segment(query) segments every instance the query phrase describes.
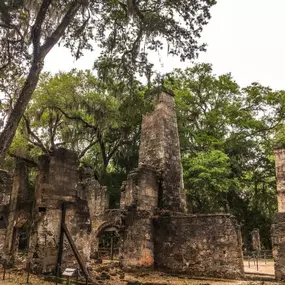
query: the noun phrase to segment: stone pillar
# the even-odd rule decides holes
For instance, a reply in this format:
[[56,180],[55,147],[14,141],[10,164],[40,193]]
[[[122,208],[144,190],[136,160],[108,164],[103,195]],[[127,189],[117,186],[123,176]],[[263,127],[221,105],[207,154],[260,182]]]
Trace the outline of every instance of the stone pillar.
[[153,269],[154,263],[154,235],[153,222],[152,215],[147,211],[137,211],[132,207],[128,212],[128,214],[124,220],[124,225],[126,228],[121,234],[121,262],[124,269]]
[[138,176],[138,188],[137,209],[139,210],[148,211],[152,216],[155,212],[158,206],[158,200],[160,192],[157,172],[156,171],[153,167],[145,165],[141,165],[139,169]]
[[276,178],[277,190],[278,211],[279,212],[285,212],[285,149],[281,148],[281,149],[274,149],[275,159]]
[[138,185],[129,182],[135,182],[132,180],[128,182],[132,189],[127,188],[127,193],[136,193],[136,203],[132,202],[128,198],[127,200],[129,205],[125,212],[123,223],[124,227],[126,227],[122,234],[122,241],[121,239],[122,248],[121,252],[122,258],[122,264],[125,269],[138,268],[153,268],[154,264],[154,240],[153,217],[157,208],[158,204],[159,184],[156,170],[152,166],[141,165],[136,176]]
[[144,117],[142,122],[141,141],[139,155],[139,165],[147,165],[156,168],[160,176],[160,188],[161,192],[159,204],[161,208],[172,211],[181,212],[186,212],[186,203],[182,175],[182,170],[179,138],[178,133],[177,120],[173,93],[168,90],[162,90],[156,97],[156,106],[154,111],[150,114]]
[[275,276],[277,280],[285,280],[285,149],[281,148],[276,148],[274,151],[275,157],[276,177],[277,191],[278,211],[275,215],[273,219],[272,230],[272,241],[273,253],[275,268]]
[[12,179],[10,174],[7,171],[0,169],[0,206],[8,205],[10,200],[10,196],[12,183]]
[[109,194],[108,194],[106,186],[101,186],[97,180],[92,179],[88,179],[85,183],[85,187],[86,199],[88,203],[89,212],[90,212],[91,221],[92,233],[95,233],[100,225],[103,224],[105,211],[109,208]]
[[120,190],[121,190],[120,204],[120,208],[123,210],[131,206],[132,205],[137,203],[138,193],[138,170],[134,170],[128,174],[127,181],[124,181]]
[[259,229],[255,229],[251,232],[252,242],[252,246],[253,250],[259,253],[261,249],[261,248],[260,238]]

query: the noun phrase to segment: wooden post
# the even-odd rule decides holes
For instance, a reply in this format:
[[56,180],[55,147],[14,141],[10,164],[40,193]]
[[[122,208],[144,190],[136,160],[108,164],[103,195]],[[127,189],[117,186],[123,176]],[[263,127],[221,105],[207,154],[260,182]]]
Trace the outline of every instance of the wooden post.
[[3,275],[3,280],[5,280],[6,272],[6,259],[3,264],[3,270],[4,268]]
[[256,260],[257,272],[258,270],[258,260],[259,254],[257,252],[256,256]]
[[63,224],[63,230],[71,247],[76,258],[78,263],[79,263],[80,267],[84,274],[88,281],[89,275],[89,274],[82,259],[74,242],[70,234],[70,233],[65,224]]
[[77,269],[76,274],[76,285],[78,285],[79,273],[79,269]]
[[111,232],[111,250],[110,254],[111,256],[111,260],[113,260],[113,254],[114,240],[114,232]]
[[30,275],[30,269],[31,265],[30,267],[30,262],[28,262],[27,267],[27,279],[26,283],[27,285],[31,284],[29,283]]
[[57,269],[60,269],[60,267],[62,264],[62,257],[63,245],[64,235],[63,228],[63,224],[65,224],[66,210],[66,204],[63,200],[61,205],[62,211],[61,221],[60,232],[60,238],[59,242],[58,257],[57,264],[59,265]]

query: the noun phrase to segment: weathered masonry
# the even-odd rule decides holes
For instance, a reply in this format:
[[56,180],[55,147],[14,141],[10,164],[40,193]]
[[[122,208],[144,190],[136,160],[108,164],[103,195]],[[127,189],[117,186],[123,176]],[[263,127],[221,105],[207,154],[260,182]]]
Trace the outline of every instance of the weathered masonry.
[[275,276],[277,280],[285,280],[285,148],[277,148],[274,150],[275,156],[275,167],[276,171],[277,191],[278,211],[275,215],[273,220],[272,229],[272,237],[273,255],[275,263]]
[[127,269],[140,268],[153,268],[173,272],[187,273],[191,275],[202,276],[215,276],[233,278],[243,276],[242,247],[240,229],[236,221],[232,216],[225,214],[201,215],[191,215],[186,213],[186,205],[183,187],[180,147],[173,92],[164,89],[155,96],[156,106],[153,112],[143,118],[138,169],[129,175],[122,192],[121,205],[123,213],[122,226],[122,246],[121,250],[123,267]]
[[[174,95],[168,90],[160,89],[154,96],[155,110],[143,118],[138,168],[129,173],[121,188],[120,209],[109,209],[107,188],[102,186],[91,176],[78,170],[78,158],[74,152],[64,149],[58,149],[48,156],[41,156],[36,167],[38,173],[34,189],[28,185],[28,166],[19,160],[14,174],[12,190],[7,194],[8,186],[0,189],[0,218],[3,212],[2,227],[0,219],[0,235],[5,236],[5,246],[0,244],[0,255],[9,260],[16,261],[24,256],[32,263],[34,272],[54,272],[58,263],[62,266],[78,267],[69,239],[62,235],[62,219],[65,221],[64,232],[68,232],[85,266],[98,257],[99,239],[103,232],[111,232],[120,235],[119,252],[122,267],[129,270],[140,268],[154,269],[200,276],[212,276],[234,278],[243,276],[242,247],[240,229],[234,217],[227,214],[218,214],[197,215],[187,214],[186,201],[183,186],[181,159]],[[23,254],[22,248],[26,248]]]

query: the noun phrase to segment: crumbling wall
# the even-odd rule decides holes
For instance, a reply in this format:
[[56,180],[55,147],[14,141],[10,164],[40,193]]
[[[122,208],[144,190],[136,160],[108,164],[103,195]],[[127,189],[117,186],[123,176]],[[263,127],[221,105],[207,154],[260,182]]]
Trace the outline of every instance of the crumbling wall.
[[130,175],[122,188],[122,198],[121,202],[122,216],[122,264],[125,269],[144,268],[155,268],[174,272],[187,273],[193,275],[207,276],[238,277],[243,274],[242,249],[240,230],[233,218],[228,215],[206,215],[202,216],[186,215],[186,204],[183,186],[179,139],[173,94],[166,89],[156,96],[156,106],[154,111],[143,118],[142,125],[138,170]]
[[0,263],[3,257],[4,258],[5,239],[6,237],[6,230],[8,223],[8,210],[10,197],[12,182],[12,178],[10,174],[7,171],[0,169]]
[[[98,256],[99,237],[98,236],[101,229],[107,225],[111,224],[116,223],[114,215],[110,211],[106,212],[109,207],[109,195],[105,186],[101,186],[98,181],[90,177],[83,180],[80,186],[81,190],[80,190],[83,200],[87,201],[88,209],[90,216],[90,236],[91,238],[90,243],[91,243],[89,256],[92,258],[97,258]],[[120,216],[117,212],[115,216]]]
[[125,209],[131,206],[132,205],[137,203],[138,193],[138,170],[136,169],[129,173],[127,177],[127,181],[123,182],[123,184],[120,190],[121,190],[120,203],[120,207],[121,209]]
[[31,219],[32,208],[33,200],[33,193],[29,193],[28,178],[28,168],[25,162],[20,160],[16,160],[16,166],[13,177],[13,181],[8,212],[8,219],[6,235],[5,240],[5,258],[10,262],[14,262],[17,254],[18,248],[18,237],[19,229],[24,226],[29,229],[29,223]]
[[156,170],[151,166],[143,165],[141,164],[136,174],[135,179],[133,175],[129,177],[125,191],[127,197],[129,197],[125,203],[124,211],[122,215],[121,238],[122,250],[121,248],[122,265],[125,269],[136,268],[152,268],[154,264],[154,234],[152,218],[158,206],[158,199],[159,189],[158,176]]
[[155,257],[155,268],[167,271],[179,273],[186,273],[192,276],[210,276],[228,278],[237,278],[243,276],[243,261],[240,230],[235,219],[231,216],[226,214],[213,214],[211,215],[182,215],[174,216],[168,215],[162,216],[158,216],[154,226],[155,232],[155,245],[154,249]]
[[[66,224],[77,247],[82,255],[83,259],[88,260],[91,245],[90,230],[90,216],[87,202],[77,197],[78,169],[78,159],[76,153],[65,149],[58,149],[50,156],[42,156],[40,159],[39,173],[36,184],[36,205],[34,213],[35,221],[35,225],[30,245],[30,254],[33,259],[33,267],[35,271],[42,272],[51,272],[55,270],[58,260],[58,250],[61,224],[62,210],[62,202],[66,203]],[[66,239],[64,239],[63,250],[63,266],[67,266],[68,264],[72,264],[75,258]]]
[[272,244],[274,261],[275,273],[275,278],[278,280],[285,280],[285,212],[275,213],[272,224]]
[[100,225],[105,221],[104,214],[105,216],[105,212],[109,207],[109,195],[106,187],[105,186],[101,186],[97,180],[93,179],[88,179],[83,182],[84,183],[83,188],[84,195],[85,196],[81,197],[87,201],[90,214],[91,223],[92,227],[92,232],[95,232]]
[[121,263],[124,269],[145,268],[153,268],[154,264],[154,238],[153,234],[154,232],[152,220],[152,215],[147,211],[136,211],[136,209],[130,209],[127,214],[124,218],[123,222],[123,226],[128,228],[121,233],[121,241],[122,245],[121,250]]
[[7,205],[8,205],[10,200],[10,196],[12,184],[12,178],[10,174],[5,170],[0,169],[0,206]]
[[278,212],[285,212],[285,149],[281,148],[282,149],[278,148],[274,150],[275,158],[276,181],[277,187],[277,194],[278,208]]
[[285,280],[285,149],[281,148],[277,148],[274,150],[275,158],[276,178],[277,190],[278,212],[274,216],[272,224],[272,242],[273,252],[275,271],[275,276],[277,280]]
[[[66,224],[74,241],[84,263],[88,263],[91,252],[91,244],[92,240],[91,231],[91,223],[89,210],[87,201],[77,198],[75,204],[67,205],[66,218]],[[63,255],[63,268],[68,267],[79,268],[73,252],[70,246],[66,237],[64,238]]]
[[160,176],[161,195],[159,203],[161,208],[172,211],[181,212],[186,212],[186,203],[182,175],[182,168],[180,152],[180,147],[174,99],[173,93],[168,90],[164,90],[157,95],[156,100],[156,106],[154,111],[150,114],[144,117],[142,122],[141,137],[141,141],[139,155],[139,165],[145,165],[152,166],[157,169],[157,171]]

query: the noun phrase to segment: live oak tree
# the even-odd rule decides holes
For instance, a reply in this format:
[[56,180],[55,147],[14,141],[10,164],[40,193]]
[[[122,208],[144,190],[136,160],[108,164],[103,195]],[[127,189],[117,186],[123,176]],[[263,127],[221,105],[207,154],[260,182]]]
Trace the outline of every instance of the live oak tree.
[[277,139],[279,144],[284,144],[285,102],[285,91],[274,91],[257,83],[252,84],[245,88],[241,88],[232,78],[230,74],[215,76],[212,72],[212,67],[208,64],[199,64],[184,71],[177,70],[168,75],[167,86],[175,92],[184,172],[184,181],[188,199],[189,208],[195,213],[216,212],[229,212],[235,215],[241,224],[244,235],[249,239],[249,233],[255,227],[260,227],[263,245],[270,247],[270,224],[271,218],[276,209],[276,191],[273,149]]
[[118,167],[125,173],[136,166],[137,150],[139,141],[140,127],[142,115],[151,109],[151,104],[144,99],[144,87],[138,82],[134,82],[131,89],[121,81],[105,84],[89,71],[81,71],[73,70],[67,73],[59,73],[53,76],[48,73],[42,74],[38,85],[23,117],[9,151],[10,155],[27,159],[37,159],[37,156],[43,153],[49,155],[57,148],[64,147],[76,151],[82,165],[92,171],[97,179],[102,183],[106,180],[107,168],[117,169]]
[[[96,45],[101,48],[100,65],[106,69],[110,65],[115,65],[120,76],[131,75],[138,70],[149,73],[150,67],[147,61],[147,50],[160,50],[166,41],[169,54],[180,55],[182,59],[194,58],[199,50],[203,50],[205,46],[198,43],[198,39],[204,26],[210,17],[209,8],[215,4],[215,0],[195,0],[191,1],[175,0],[120,0],[11,0],[1,0],[0,5],[0,43],[1,47],[0,66],[1,91],[9,95],[10,106],[8,112],[0,138],[0,161],[4,157],[11,143],[20,120],[35,89],[47,54],[59,42],[70,48],[76,58],[80,57],[85,49],[92,49]],[[23,77],[23,83],[19,90],[13,91],[13,84],[19,77]]]
[[[229,74],[217,76],[213,74],[211,64],[199,64],[185,70],[177,70],[168,75],[164,81],[166,86],[172,89],[175,93],[185,186],[190,211],[195,213],[216,212],[228,212],[234,214],[242,226],[245,242],[253,228],[260,227],[263,246],[270,247],[270,220],[276,209],[276,192],[273,148],[275,144],[284,145],[285,92],[272,90],[257,83],[242,89]],[[81,165],[91,170],[101,183],[108,186],[114,206],[118,201],[120,186],[127,173],[137,166],[141,117],[153,107],[146,98],[149,86],[144,86],[134,79],[131,87],[128,80],[117,78],[111,68],[102,81],[99,74],[74,70],[67,73],[60,73],[53,76],[44,73],[22,119],[10,151],[11,155],[22,156],[31,159],[43,152],[49,154],[55,148],[62,146],[75,150],[81,158]]]
[[[140,82],[133,82],[132,88],[120,81],[108,80],[108,84],[104,83],[89,71],[81,71],[73,70],[67,73],[59,73],[53,76],[48,73],[43,73],[40,77],[39,83],[20,123],[9,151],[9,155],[26,161],[30,163],[37,163],[37,158],[42,154],[51,155],[54,150],[60,147],[64,147],[75,151],[78,155],[80,162],[80,168],[91,175],[103,185],[108,186],[111,205],[117,205],[119,200],[119,189],[128,172],[137,166],[141,119],[143,114],[151,110],[153,106],[149,101],[144,99],[145,88]],[[10,161],[6,158],[5,163]]]

